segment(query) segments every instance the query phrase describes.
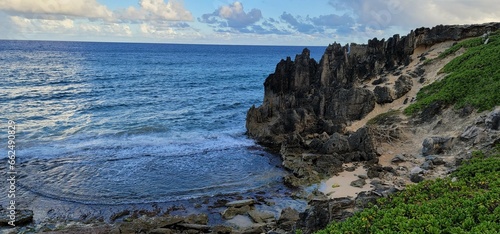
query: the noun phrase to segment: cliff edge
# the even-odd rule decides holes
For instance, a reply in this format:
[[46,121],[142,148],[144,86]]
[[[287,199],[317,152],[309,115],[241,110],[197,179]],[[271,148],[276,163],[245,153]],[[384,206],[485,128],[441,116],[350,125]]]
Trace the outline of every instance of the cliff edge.
[[[434,64],[435,70],[429,69],[425,60],[437,53],[436,47],[447,48],[464,39],[481,36],[500,29],[500,23],[489,23],[478,25],[457,25],[415,29],[405,36],[395,35],[387,40],[374,38],[364,45],[352,44],[343,46],[336,43],[329,45],[319,62],[311,58],[309,50],[305,49],[293,59],[289,57],[279,62],[274,73],[269,75],[264,83],[265,96],[262,105],[258,107],[252,106],[247,114],[246,126],[248,135],[263,144],[279,147],[284,166],[293,173],[284,180],[290,185],[295,186],[312,183],[342,171],[345,163],[365,161],[377,164],[382,153],[379,144],[404,136],[401,126],[391,127],[392,122],[386,123],[383,132],[376,131],[367,124],[368,120],[385,112],[398,111],[415,101],[418,90],[427,84],[439,78],[438,65]],[[425,109],[417,120],[412,120],[411,127],[424,122],[431,123],[435,114],[445,107],[439,106],[437,110]],[[406,121],[404,117],[396,116],[397,122]]]

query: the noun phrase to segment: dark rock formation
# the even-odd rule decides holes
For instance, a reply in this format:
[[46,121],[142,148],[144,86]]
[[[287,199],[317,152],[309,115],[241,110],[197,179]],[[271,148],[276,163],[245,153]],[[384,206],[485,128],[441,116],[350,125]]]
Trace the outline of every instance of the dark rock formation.
[[425,156],[437,154],[441,154],[451,149],[453,141],[453,138],[447,137],[432,137],[430,138],[426,138],[423,143],[422,154]]
[[[318,174],[329,174],[338,172],[339,163],[362,160],[370,160],[376,156],[368,131],[362,130],[355,133],[346,132],[345,127],[364,117],[373,110],[376,104],[388,103],[402,97],[412,89],[413,81],[410,76],[402,75],[400,67],[409,64],[414,50],[419,47],[428,47],[441,42],[479,36],[487,32],[500,29],[500,22],[480,25],[450,26],[437,26],[433,28],[419,28],[404,36],[395,35],[387,40],[371,39],[366,45],[350,44],[350,49],[337,43],[328,46],[319,63],[310,57],[310,51],[306,49],[293,60],[289,57],[278,63],[274,73],[269,75],[264,83],[265,94],[262,105],[258,107],[253,106],[248,112],[246,126],[248,135],[264,145],[280,147],[285,166],[295,174],[287,180],[290,184],[295,184],[298,178],[308,178],[308,182],[318,180]],[[381,74],[396,74],[400,76],[392,87],[385,86],[377,87],[373,92],[362,85],[367,83],[382,84],[386,79],[375,80]],[[422,112],[421,120],[426,121],[432,119],[435,115],[440,113],[441,105],[437,103]],[[328,136],[329,140],[319,138],[304,140],[305,136],[323,133]],[[498,118],[492,118],[492,128],[498,128]],[[320,156],[302,157],[304,153],[322,154]],[[422,74],[415,74],[416,78]],[[310,180],[309,175],[315,178]]]
[[392,91],[389,87],[385,86],[384,87],[378,86],[376,88],[375,86],[374,92],[376,100],[377,103],[380,104],[390,103],[394,101],[394,97],[393,96]]

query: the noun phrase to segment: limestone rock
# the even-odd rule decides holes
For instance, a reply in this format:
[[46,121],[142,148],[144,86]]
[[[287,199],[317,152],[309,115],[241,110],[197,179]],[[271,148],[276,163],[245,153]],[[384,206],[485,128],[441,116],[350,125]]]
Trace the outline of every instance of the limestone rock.
[[450,149],[453,143],[453,138],[449,137],[432,137],[430,138],[426,138],[423,143],[422,154],[425,156],[432,155],[441,154]]
[[238,207],[230,207],[227,209],[222,213],[222,217],[225,219],[231,219],[238,215],[243,215],[247,213],[247,212],[251,210],[251,207],[247,205],[246,206]]
[[269,220],[274,220],[274,214],[269,212],[263,212],[255,210],[250,210],[249,212],[248,210],[248,215],[251,217],[254,222],[259,223],[265,223]]
[[292,231],[295,227],[296,226],[296,222],[300,219],[299,212],[294,209],[288,207],[284,209],[283,209],[280,216],[278,220],[278,227],[286,231]]
[[366,184],[366,181],[365,180],[360,178],[360,179],[353,181],[350,183],[351,186],[361,188]]
[[499,130],[500,126],[500,107],[497,107],[495,110],[488,114],[488,115],[485,121],[486,127],[493,130]]
[[245,199],[247,200],[242,200],[234,201],[226,203],[226,206],[229,207],[240,207],[252,205],[255,203],[255,200],[251,199]]
[[411,90],[413,86],[413,82],[411,77],[405,75],[401,75],[396,81],[394,86],[395,92],[395,98],[398,99],[402,97]]
[[380,104],[392,103],[394,101],[394,97],[393,96],[392,91],[389,87],[385,86],[381,87],[382,86],[376,86],[374,90],[375,98],[377,103]]

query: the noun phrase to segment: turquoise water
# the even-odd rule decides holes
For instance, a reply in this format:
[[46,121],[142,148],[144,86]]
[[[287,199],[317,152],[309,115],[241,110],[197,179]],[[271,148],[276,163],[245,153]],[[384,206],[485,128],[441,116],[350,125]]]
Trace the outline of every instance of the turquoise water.
[[[279,60],[300,53],[302,47],[230,46],[152,44],[20,41],[0,41],[0,103],[0,120],[6,127],[8,119],[15,120],[18,128],[16,136],[19,184],[38,195],[61,200],[92,204],[119,204],[166,201],[271,188],[279,184],[285,172],[273,160],[276,156],[268,153],[245,136],[245,118],[248,107],[262,103],[264,80],[274,69]],[[319,58],[325,47],[311,47],[312,57]],[[7,164],[1,164],[0,169],[4,175]]]

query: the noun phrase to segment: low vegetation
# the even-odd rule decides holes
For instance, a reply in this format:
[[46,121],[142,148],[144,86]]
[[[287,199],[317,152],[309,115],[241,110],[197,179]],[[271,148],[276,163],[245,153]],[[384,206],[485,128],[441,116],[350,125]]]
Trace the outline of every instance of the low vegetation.
[[496,153],[487,157],[481,152],[474,153],[474,158],[466,162],[456,171],[446,178],[426,181],[409,187],[405,190],[390,197],[378,200],[377,204],[357,214],[343,222],[333,222],[325,229],[317,233],[323,234],[332,233],[498,233],[500,226],[500,153],[498,149]]
[[410,115],[417,113],[433,103],[439,102],[447,106],[453,105],[457,108],[461,108],[465,106],[471,106],[476,108],[480,111],[488,110],[500,104],[500,33],[494,33],[489,36],[487,45],[484,38],[480,37],[471,39],[458,43],[439,55],[438,60],[454,53],[462,48],[467,50],[464,54],[454,59],[443,68],[442,72],[449,73],[445,78],[422,88],[417,95],[417,101],[405,109],[405,114]]

